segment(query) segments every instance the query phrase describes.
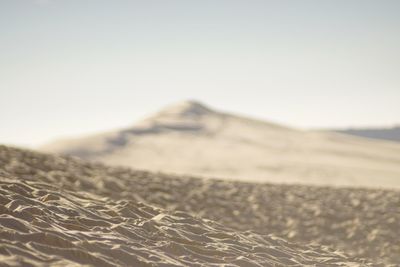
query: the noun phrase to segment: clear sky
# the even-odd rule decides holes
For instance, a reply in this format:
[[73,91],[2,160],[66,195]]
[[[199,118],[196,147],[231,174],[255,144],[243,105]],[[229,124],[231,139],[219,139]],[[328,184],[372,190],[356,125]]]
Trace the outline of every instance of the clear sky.
[[301,128],[363,126],[388,126],[400,123],[400,1],[372,0],[275,0],[157,0],[0,0],[0,143],[35,146],[59,137],[74,136],[127,126],[169,104],[186,99],[195,99],[220,109]]

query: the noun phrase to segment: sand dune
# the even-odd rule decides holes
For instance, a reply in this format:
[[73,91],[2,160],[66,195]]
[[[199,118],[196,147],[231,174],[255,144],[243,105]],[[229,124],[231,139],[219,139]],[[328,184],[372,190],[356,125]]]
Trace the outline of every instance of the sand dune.
[[400,188],[400,145],[392,142],[370,140],[331,132],[303,131],[216,111],[195,102],[183,102],[168,108],[130,128],[80,139],[59,141],[43,147],[44,151],[66,154],[114,165],[122,165],[141,169],[182,174],[193,174],[208,177],[254,181],[327,185],[362,186]]
[[[298,266],[305,265],[328,266],[364,266],[364,258],[374,266],[400,265],[400,247],[398,240],[400,225],[400,192],[388,190],[344,188],[330,188],[306,186],[261,184],[173,176],[86,163],[71,158],[57,157],[2,146],[0,150],[2,222],[2,258],[9,263],[28,261],[65,264],[70,262],[87,263],[94,265],[111,264],[127,265],[132,258],[144,263],[157,263],[191,265],[195,262],[202,263],[208,266],[224,262],[244,266]],[[268,234],[295,241],[299,245],[276,239]]]

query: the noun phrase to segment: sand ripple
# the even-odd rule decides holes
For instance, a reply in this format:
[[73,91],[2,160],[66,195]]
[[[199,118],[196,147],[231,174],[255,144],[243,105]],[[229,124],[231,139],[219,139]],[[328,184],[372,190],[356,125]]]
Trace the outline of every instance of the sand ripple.
[[82,192],[72,192],[38,181],[23,181],[2,176],[0,182],[1,197],[0,234],[0,257],[2,264],[14,266],[21,265],[43,265],[47,266],[85,264],[96,266],[194,266],[226,264],[230,266],[291,266],[320,263],[326,265],[356,264],[345,257],[317,246],[302,246],[293,244],[271,236],[264,236],[248,232],[237,232],[211,221],[199,219],[182,212],[169,212],[137,202],[121,200],[117,201]]
[[[360,244],[346,251],[358,256],[357,251],[368,248],[367,240],[385,242],[396,249],[395,238],[370,231],[370,236],[359,237],[359,232],[375,223],[378,210],[372,209],[374,202],[387,209],[379,214],[385,217],[391,208],[394,213],[398,208],[394,205],[382,206],[380,191],[347,190],[341,191],[319,188],[260,185],[174,177],[86,163],[71,159],[51,156],[0,146],[0,262],[6,266],[20,266],[39,265],[48,266],[86,264],[94,266],[207,266],[226,264],[230,266],[368,266],[364,260],[349,257],[332,249],[337,249],[344,241],[341,233],[356,233],[357,238],[347,237],[349,244]],[[319,245],[298,245],[267,234],[271,233],[292,235],[291,231],[298,231],[292,237],[300,236],[299,240],[311,239],[330,243],[330,249]],[[358,209],[339,209],[348,194],[356,194],[350,198]],[[385,246],[376,250],[386,252],[389,260],[395,261],[395,257],[389,257],[391,250]],[[395,227],[398,221],[384,221],[383,225]],[[222,224],[188,214],[195,213],[203,217],[218,220]],[[386,191],[385,195],[395,199],[397,192]],[[364,221],[353,222],[360,217],[359,212],[363,214]],[[393,233],[399,229],[388,228],[386,233]],[[361,203],[369,198],[373,199],[365,205]],[[169,211],[152,205],[165,206]],[[339,192],[334,201],[330,198]],[[363,195],[365,199],[354,200]],[[337,222],[352,222],[348,224]]]

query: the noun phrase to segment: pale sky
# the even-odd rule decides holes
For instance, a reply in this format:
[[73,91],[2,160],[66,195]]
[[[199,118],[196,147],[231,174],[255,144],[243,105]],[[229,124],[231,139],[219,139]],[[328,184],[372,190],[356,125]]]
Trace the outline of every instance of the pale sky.
[[75,136],[128,126],[167,105],[186,99],[195,99],[216,108],[300,128],[315,128],[361,126],[389,126],[400,123],[400,1],[370,0],[290,0],[197,0],[141,0],[0,0],[0,143],[34,147],[61,137]]

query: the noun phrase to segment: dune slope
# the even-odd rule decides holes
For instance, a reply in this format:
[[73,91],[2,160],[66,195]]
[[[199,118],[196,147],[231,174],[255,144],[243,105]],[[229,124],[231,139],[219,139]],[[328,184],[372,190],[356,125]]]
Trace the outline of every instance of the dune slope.
[[[230,266],[301,266],[308,265],[331,266],[372,266],[363,261],[352,258],[317,245],[300,245],[287,242],[279,238],[248,232],[240,232],[209,220],[197,218],[183,212],[171,212],[135,201],[117,197],[119,192],[113,190],[114,197],[105,196],[104,191],[95,189],[101,181],[105,190],[112,190],[111,177],[95,177],[97,171],[103,172],[106,167],[81,164],[77,161],[43,155],[0,146],[0,211],[0,258],[1,266],[73,266],[77,265],[106,266],[216,266],[223,264]],[[133,185],[128,190],[135,192],[140,189]]]
[[[27,183],[38,182],[42,184],[53,185],[69,194],[90,194],[103,204],[114,203],[119,200],[127,201],[134,206],[139,202],[146,203],[171,210],[195,214],[203,218],[212,219],[234,230],[224,229],[230,232],[252,230],[259,235],[272,234],[304,244],[313,243],[323,244],[335,250],[340,250],[359,258],[366,258],[376,266],[382,261],[387,267],[391,264],[400,264],[400,247],[398,240],[400,225],[400,192],[392,190],[317,187],[307,186],[261,184],[181,177],[132,170],[124,168],[109,167],[99,164],[85,163],[75,159],[47,155],[1,146],[0,151],[0,165],[5,177],[13,177]],[[109,209],[120,210],[116,205]],[[125,216],[118,213],[110,216]]]
[[43,147],[44,151],[66,154],[114,165],[122,165],[147,170],[233,179],[252,181],[330,185],[385,187],[400,187],[400,144],[392,142],[370,140],[337,133],[297,130],[266,122],[251,119],[216,111],[195,102],[183,102],[168,108],[129,128],[79,139],[59,141]]

